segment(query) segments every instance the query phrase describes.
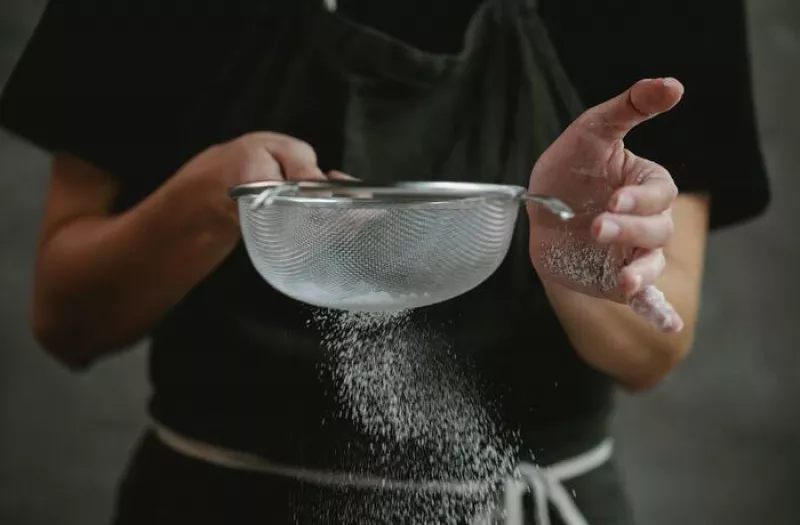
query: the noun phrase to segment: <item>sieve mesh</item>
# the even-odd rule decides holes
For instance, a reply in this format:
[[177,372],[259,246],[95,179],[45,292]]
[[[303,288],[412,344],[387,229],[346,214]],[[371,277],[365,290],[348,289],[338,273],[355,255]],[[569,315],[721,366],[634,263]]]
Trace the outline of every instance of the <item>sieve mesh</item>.
[[369,200],[348,207],[335,199],[321,198],[312,205],[308,201],[276,196],[266,204],[253,207],[257,194],[242,195],[238,198],[241,226],[245,245],[256,270],[277,290],[297,300],[316,306],[358,311],[392,311],[431,305],[463,294],[487,279],[500,265],[508,251],[520,205],[506,190],[506,198],[477,197],[404,199],[398,193],[385,202]]

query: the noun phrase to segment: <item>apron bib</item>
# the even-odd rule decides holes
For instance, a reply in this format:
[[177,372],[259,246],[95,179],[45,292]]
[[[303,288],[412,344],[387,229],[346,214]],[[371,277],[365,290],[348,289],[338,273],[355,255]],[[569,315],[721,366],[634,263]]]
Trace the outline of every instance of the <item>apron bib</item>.
[[321,18],[325,56],[346,81],[348,102],[344,120],[343,170],[365,181],[384,182],[403,180],[449,180],[527,185],[527,178],[537,158],[581,111],[581,104],[560,66],[537,12],[534,0],[488,0],[474,14],[466,33],[462,52],[452,55],[427,53],[378,31],[360,26],[333,12],[325,12]]
[[[377,30],[356,23],[320,4],[315,31],[318,52],[343,82],[347,102],[344,116],[339,169],[366,182],[380,183],[412,180],[460,181],[528,186],[528,178],[536,160],[583,110],[579,97],[563,70],[537,11],[537,0],[486,0],[474,13],[464,35],[463,47],[458,54],[429,53]],[[443,322],[470,309],[470,304],[500,302],[508,305],[512,296],[517,311],[546,308],[540,282],[533,271],[528,254],[528,221],[520,215],[507,259],[494,275],[472,292],[425,311]],[[493,325],[496,321],[475,314],[472,326]]]

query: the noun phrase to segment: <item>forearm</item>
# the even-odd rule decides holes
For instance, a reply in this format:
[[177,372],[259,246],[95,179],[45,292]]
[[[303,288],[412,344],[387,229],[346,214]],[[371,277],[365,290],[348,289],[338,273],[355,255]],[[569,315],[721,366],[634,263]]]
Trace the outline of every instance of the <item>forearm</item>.
[[79,219],[60,228],[40,249],[37,262],[33,317],[34,329],[41,343],[64,362],[76,366],[85,364],[105,353],[119,349],[138,340],[173,306],[228,255],[239,239],[235,221],[222,221],[202,209],[205,203],[200,200],[176,198],[181,190],[168,183],[136,207],[118,216]]
[[546,283],[545,288],[550,301],[570,340],[581,357],[591,365],[615,378],[620,385],[630,390],[640,390],[653,387],[685,357],[693,342],[699,292],[699,281],[679,266],[668,264],[667,269],[656,284],[683,318],[685,323],[684,329],[675,335],[661,332],[635,314],[628,306],[574,292],[556,284]]

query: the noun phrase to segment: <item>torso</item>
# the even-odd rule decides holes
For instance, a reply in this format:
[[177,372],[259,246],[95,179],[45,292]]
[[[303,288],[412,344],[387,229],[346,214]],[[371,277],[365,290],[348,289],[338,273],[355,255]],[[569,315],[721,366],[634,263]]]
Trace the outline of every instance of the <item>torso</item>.
[[[277,293],[257,275],[242,246],[212,275],[192,292],[153,333],[152,376],[155,389],[152,406],[154,417],[186,434],[290,462],[376,470],[402,476],[412,457],[428,456],[451,437],[426,437],[399,444],[370,434],[371,430],[346,415],[337,401],[336,353],[325,348],[326,328],[313,320],[323,314]],[[406,410],[431,410],[430,417],[485,419],[499,439],[554,458],[589,444],[604,432],[610,394],[610,380],[583,363],[570,346],[528,260],[525,235],[519,236],[503,266],[485,283],[462,297],[414,312],[401,340],[414,346],[412,355],[400,354],[398,358],[423,370],[428,399],[418,400]],[[298,113],[287,119],[280,109],[264,105],[275,89],[270,80],[291,69],[277,51],[269,55],[277,61],[252,68],[258,47],[251,43],[252,54],[240,54],[240,62],[226,65],[235,74],[206,94],[205,107],[218,108],[218,113],[203,112],[203,127],[187,124],[183,151],[200,150],[205,143],[227,139],[259,128],[284,132],[308,141],[317,148],[323,168],[339,168],[344,89],[322,65],[294,85],[310,87],[308,93],[295,93]],[[375,373],[395,389],[409,390],[395,372],[381,371],[372,351],[372,365],[362,364],[361,371]],[[439,381],[452,394],[449,407],[434,399],[439,394],[430,383]],[[463,440],[480,438],[478,429],[467,430]],[[370,407],[369,419],[381,418],[380,407]],[[398,461],[377,461],[390,449]],[[523,185],[528,173],[520,171],[518,179],[505,182]],[[289,50],[299,42],[289,35],[283,41]],[[385,384],[382,391],[355,393],[388,395]],[[474,9],[463,11],[464,25]],[[313,87],[326,84],[326,96]],[[551,443],[550,434],[557,435],[558,447]],[[458,398],[457,389],[470,390]]]

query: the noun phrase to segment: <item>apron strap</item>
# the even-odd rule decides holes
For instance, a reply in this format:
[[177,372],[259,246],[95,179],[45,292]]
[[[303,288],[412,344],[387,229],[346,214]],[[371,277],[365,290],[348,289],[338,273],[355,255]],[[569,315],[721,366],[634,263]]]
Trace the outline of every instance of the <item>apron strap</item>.
[[[492,480],[451,482],[429,480],[425,481],[393,480],[345,472],[323,471],[277,463],[255,455],[226,449],[185,437],[154,421],[152,425],[155,434],[163,444],[182,455],[227,468],[262,473],[302,481],[320,486],[351,487],[374,490],[407,491],[420,493],[457,494],[479,494],[485,492],[487,487],[502,479]],[[491,510],[474,521],[474,525],[497,524],[501,521],[506,525],[521,525],[525,524],[524,499],[527,494],[532,494],[535,504],[535,525],[550,525],[549,504],[553,505],[566,525],[589,525],[562,482],[590,473],[609,461],[613,454],[613,441],[609,438],[593,448],[577,456],[547,467],[526,463],[519,464],[513,475],[505,480],[503,496],[500,507]]]

